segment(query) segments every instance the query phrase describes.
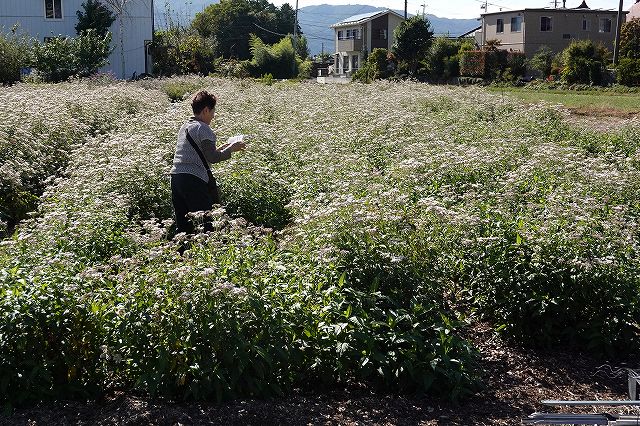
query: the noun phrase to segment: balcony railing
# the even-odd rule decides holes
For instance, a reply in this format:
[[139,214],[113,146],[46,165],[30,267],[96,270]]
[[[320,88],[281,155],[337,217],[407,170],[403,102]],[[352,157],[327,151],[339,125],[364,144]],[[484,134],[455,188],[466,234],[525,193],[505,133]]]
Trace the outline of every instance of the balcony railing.
[[345,40],[338,40],[337,49],[339,52],[356,51],[361,51],[363,44],[362,39],[349,39]]

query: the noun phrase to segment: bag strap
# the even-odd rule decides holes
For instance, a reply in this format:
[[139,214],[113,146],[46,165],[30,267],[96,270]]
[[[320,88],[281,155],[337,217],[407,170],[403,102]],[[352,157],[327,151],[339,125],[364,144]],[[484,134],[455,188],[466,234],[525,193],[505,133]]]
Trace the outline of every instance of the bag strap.
[[210,181],[214,180],[213,179],[213,176],[210,168],[208,163],[205,158],[202,152],[188,132],[189,131],[185,129],[187,139],[198,155],[202,162],[207,172]]

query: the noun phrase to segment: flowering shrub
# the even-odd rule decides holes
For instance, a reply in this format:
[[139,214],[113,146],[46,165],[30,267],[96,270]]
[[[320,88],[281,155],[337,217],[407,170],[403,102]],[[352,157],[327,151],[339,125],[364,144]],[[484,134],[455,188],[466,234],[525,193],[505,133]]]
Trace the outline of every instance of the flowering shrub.
[[[355,380],[399,390],[419,390],[456,399],[473,391],[478,378],[473,348],[459,336],[461,321],[480,316],[511,337],[530,344],[584,345],[596,353],[638,350],[639,205],[640,127],[633,124],[617,132],[597,133],[575,129],[564,123],[561,110],[523,104],[474,88],[436,87],[409,82],[374,82],[369,85],[320,85],[195,78],[191,82],[219,95],[214,126],[220,140],[239,133],[251,135],[247,150],[214,167],[226,207],[211,212],[214,231],[189,238],[173,234],[168,177],[178,128],[191,113],[188,101],[169,102],[164,89],[168,83],[189,83],[189,77],[104,86],[79,83],[19,88],[35,95],[24,105],[34,112],[44,99],[51,108],[42,122],[75,141],[59,148],[65,155],[62,170],[47,182],[34,210],[0,246],[0,393],[3,403],[17,404],[62,395],[91,396],[111,386],[178,398],[213,399],[284,394],[294,387],[333,385]],[[37,123],[38,113],[20,115],[18,91],[8,87],[1,94],[8,119],[2,130],[27,131],[20,123]],[[39,146],[17,137],[26,147],[10,156],[24,173],[35,173],[45,155]]]
[[71,152],[90,137],[112,131],[132,120],[140,120],[146,107],[152,110],[165,105],[164,99],[156,92],[151,98],[147,92],[138,88],[122,85],[96,87],[91,83],[77,83],[52,86],[38,86],[18,85],[4,89],[0,94],[0,110],[4,118],[0,129],[0,219],[11,228],[38,204],[38,198],[55,177],[64,172]]

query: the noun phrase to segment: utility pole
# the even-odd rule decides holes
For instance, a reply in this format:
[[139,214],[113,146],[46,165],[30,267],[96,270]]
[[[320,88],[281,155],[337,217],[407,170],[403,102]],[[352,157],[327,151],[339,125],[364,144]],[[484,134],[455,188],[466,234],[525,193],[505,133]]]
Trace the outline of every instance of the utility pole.
[[404,19],[406,22],[408,14],[407,13],[407,0],[405,0],[404,7]]
[[623,13],[622,15],[623,5],[623,0],[620,0],[619,3],[618,15],[617,16],[616,35],[614,49],[614,66],[617,66],[619,61],[620,40],[620,36],[622,21]]
[[425,13],[426,3],[424,3],[421,5],[423,9],[422,12],[422,17],[424,21],[425,18]]
[[293,42],[294,52],[296,51],[297,45],[297,36],[298,16],[298,0],[296,0],[295,15],[294,23],[293,36]]

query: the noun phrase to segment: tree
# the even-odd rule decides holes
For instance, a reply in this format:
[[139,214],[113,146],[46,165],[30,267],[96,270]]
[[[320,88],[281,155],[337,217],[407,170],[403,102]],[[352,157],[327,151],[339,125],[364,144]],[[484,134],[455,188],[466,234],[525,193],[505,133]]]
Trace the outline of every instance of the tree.
[[20,69],[29,66],[29,50],[30,41],[24,36],[17,34],[17,26],[12,29],[11,34],[3,34],[0,30],[0,62],[2,65],[0,68],[0,84],[17,82],[20,78]]
[[296,60],[296,55],[293,46],[291,37],[285,37],[278,42],[272,45],[265,44],[259,37],[252,34],[250,39],[252,59],[249,65],[249,71],[253,77],[258,77],[269,74],[274,78],[283,79],[296,77],[298,73],[298,64]]
[[394,35],[395,41],[392,48],[399,62],[405,64],[412,75],[416,72],[419,61],[425,57],[431,45],[433,38],[433,32],[429,21],[418,16],[415,16],[402,22],[394,31]]
[[536,52],[530,61],[529,64],[532,69],[538,71],[545,78],[551,75],[555,53],[547,46],[543,44]]
[[610,55],[609,51],[601,44],[597,44],[590,40],[573,41],[562,53],[563,67],[562,76],[562,80],[570,84],[578,83],[599,85],[603,83],[603,77],[604,69]]
[[[218,55],[229,58],[250,59],[250,34],[254,34],[266,44],[273,44],[278,42],[287,35],[292,33],[295,20],[295,11],[286,3],[279,9],[266,0],[222,0],[218,3],[209,5],[203,12],[197,14],[191,25],[203,37],[215,36],[218,42]],[[298,24],[298,34],[302,33]]]
[[156,31],[153,43],[151,47],[152,51],[154,73],[167,76],[193,73],[206,75],[214,71],[215,53],[217,49],[217,42],[214,35],[207,38],[202,37],[192,28],[183,29],[178,27],[174,27],[163,31]]
[[617,79],[620,84],[631,86],[636,86],[640,85],[640,18],[635,18],[622,25],[620,36],[620,54],[621,58],[617,68]]
[[305,60],[309,57],[309,51],[307,39],[305,36],[297,37],[297,41],[295,45],[296,54],[298,55],[300,59],[304,61]]
[[76,32],[79,36],[88,29],[94,29],[97,35],[101,37],[105,36],[112,24],[116,19],[112,12],[102,3],[98,0],[88,0],[82,4],[83,11],[79,9],[76,13],[78,20],[78,22],[75,27]]
[[427,56],[427,66],[429,73],[430,79],[434,81],[448,81],[450,78],[459,76],[459,53],[461,46],[461,42],[457,40],[451,40],[446,37],[438,37],[432,44]]
[[32,47],[33,65],[46,81],[55,82],[63,81],[73,76],[89,76],[108,63],[107,59],[110,53],[111,34],[109,33],[102,37],[96,34],[92,28],[75,38],[65,37],[56,37],[47,42],[41,43],[36,41]]
[[362,67],[353,75],[352,79],[355,81],[359,81],[365,83],[369,83],[377,79],[387,77],[389,60],[387,50],[382,48],[375,48],[368,56]]
[[640,18],[635,18],[625,23],[622,26],[620,34],[620,56],[625,58],[636,59],[640,59]]

